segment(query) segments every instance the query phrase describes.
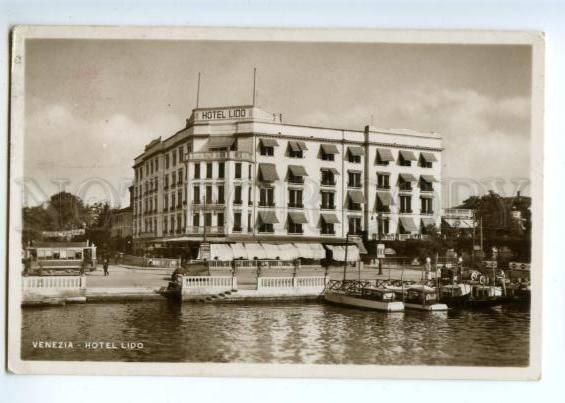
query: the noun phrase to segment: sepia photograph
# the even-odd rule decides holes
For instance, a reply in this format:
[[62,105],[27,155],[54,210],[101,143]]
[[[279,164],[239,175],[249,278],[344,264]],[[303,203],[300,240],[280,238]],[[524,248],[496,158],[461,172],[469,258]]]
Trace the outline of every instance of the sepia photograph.
[[285,29],[24,27],[14,29],[12,51],[10,152],[8,368],[14,373],[355,377],[536,379],[540,377],[541,289],[543,35],[533,32],[327,30]]

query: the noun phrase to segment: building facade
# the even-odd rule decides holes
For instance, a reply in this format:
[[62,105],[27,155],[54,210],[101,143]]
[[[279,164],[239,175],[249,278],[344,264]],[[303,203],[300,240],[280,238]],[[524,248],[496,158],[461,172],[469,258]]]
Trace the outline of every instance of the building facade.
[[382,130],[367,125],[362,131],[284,124],[280,114],[268,113],[254,106],[227,107],[194,109],[184,128],[167,139],[154,139],[134,161],[135,178],[132,193],[134,248],[139,250],[170,246],[195,246],[204,241],[213,243],[250,242],[285,242],[335,244],[343,244],[347,234],[357,235],[366,234],[367,240],[399,240],[423,237],[429,224],[439,227],[441,220],[441,184],[442,140],[437,133],[421,133],[409,130]]

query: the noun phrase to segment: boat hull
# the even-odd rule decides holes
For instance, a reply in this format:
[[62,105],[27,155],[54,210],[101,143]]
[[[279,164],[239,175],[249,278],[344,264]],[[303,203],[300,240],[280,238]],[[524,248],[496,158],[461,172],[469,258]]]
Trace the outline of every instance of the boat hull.
[[447,305],[442,303],[426,304],[409,303],[405,302],[404,304],[406,309],[420,310],[425,311],[445,311],[449,310]]
[[404,311],[404,303],[397,301],[388,302],[365,299],[336,293],[326,293],[323,298],[328,302],[340,305],[375,310],[390,312],[399,312]]

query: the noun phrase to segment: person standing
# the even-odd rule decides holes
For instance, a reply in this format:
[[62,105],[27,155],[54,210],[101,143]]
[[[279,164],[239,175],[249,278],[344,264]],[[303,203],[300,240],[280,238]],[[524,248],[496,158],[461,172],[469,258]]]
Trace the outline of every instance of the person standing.
[[108,258],[105,258],[103,264],[104,276],[109,276],[109,272],[108,270],[109,266],[109,262]]

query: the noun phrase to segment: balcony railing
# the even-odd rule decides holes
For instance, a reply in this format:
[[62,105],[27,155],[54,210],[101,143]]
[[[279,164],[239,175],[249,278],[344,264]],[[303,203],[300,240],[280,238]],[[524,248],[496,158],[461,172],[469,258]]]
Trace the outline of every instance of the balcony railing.
[[427,210],[421,210],[420,213],[422,215],[433,215],[434,213],[433,211]]
[[276,207],[275,203],[273,202],[260,202],[259,205],[259,207]]
[[209,160],[207,161],[216,160],[244,160],[251,161],[252,157],[251,153],[246,152],[242,151],[211,151],[209,152],[195,152],[187,154],[187,160]]
[[197,226],[199,227],[194,226],[190,226],[186,228],[186,233],[190,235],[202,235],[206,232],[206,235],[221,235],[225,234],[225,227],[221,226]]

